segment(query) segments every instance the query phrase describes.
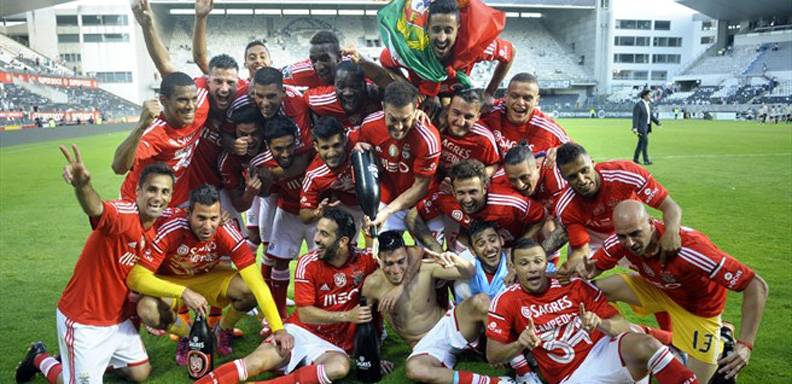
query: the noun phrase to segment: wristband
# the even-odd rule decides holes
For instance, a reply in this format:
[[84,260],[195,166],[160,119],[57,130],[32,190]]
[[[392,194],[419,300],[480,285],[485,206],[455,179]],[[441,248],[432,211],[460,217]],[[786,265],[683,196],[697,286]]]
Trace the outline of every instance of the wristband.
[[738,344],[741,344],[746,347],[750,350],[752,351],[753,349],[753,344],[745,341],[740,340],[736,340],[737,345]]

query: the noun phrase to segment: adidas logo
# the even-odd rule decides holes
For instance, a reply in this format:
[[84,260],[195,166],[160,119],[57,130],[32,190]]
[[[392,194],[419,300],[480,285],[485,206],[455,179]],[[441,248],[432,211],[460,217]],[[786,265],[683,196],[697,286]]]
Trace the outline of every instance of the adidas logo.
[[320,291],[328,291],[330,290],[328,285],[326,284],[322,284],[321,288],[320,286]]

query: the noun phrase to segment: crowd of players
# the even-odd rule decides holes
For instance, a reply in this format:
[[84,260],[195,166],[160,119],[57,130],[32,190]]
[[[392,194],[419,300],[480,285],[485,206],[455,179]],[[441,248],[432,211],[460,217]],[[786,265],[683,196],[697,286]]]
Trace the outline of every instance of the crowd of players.
[[[140,121],[116,150],[111,168],[125,177],[120,199],[104,201],[96,194],[78,148],[60,147],[67,161],[64,172],[93,228],[56,311],[60,356],[50,356],[42,342],[33,343],[17,369],[16,382],[28,382],[38,371],[52,383],[99,383],[109,367],[132,381],[145,381],[152,370],[138,330],[179,336],[175,361],[186,365],[188,309],[206,316],[225,310],[214,326],[220,356],[231,354],[235,322],[258,306],[263,342],[246,357],[219,366],[198,383],[236,383],[265,372],[280,373],[268,383],[328,383],[348,375],[356,324],[383,318],[413,350],[406,360],[406,376],[413,381],[438,383],[633,383],[652,375],[660,383],[708,383],[712,377],[733,378],[748,364],[769,289],[763,279],[696,230],[681,226],[682,210],[648,170],[628,161],[597,162],[555,122],[538,110],[539,88],[535,77],[524,72],[511,77],[503,100],[491,99],[516,55],[509,41],[497,39],[479,59],[500,62],[487,90],[465,89],[451,79],[431,87],[384,51],[379,65],[361,56],[353,47],[343,48],[330,30],[313,35],[308,59],[280,69],[270,67],[272,56],[264,43],[256,40],[245,46],[244,64],[250,81],[240,80],[236,60],[224,54],[207,59],[205,22],[212,8],[211,0],[196,1],[194,60],[206,75],[193,79],[172,66],[145,1],[132,5],[150,55],[162,76],[159,100],[145,102]],[[456,1],[436,0],[430,5],[427,31],[434,54],[445,63],[453,54],[460,16]],[[360,209],[350,157],[353,151],[374,151],[382,199],[377,217],[365,217]],[[513,376],[495,377],[454,369],[457,354],[475,349],[491,363],[511,366]],[[743,294],[741,326],[738,334],[721,320],[728,289]],[[627,302],[637,314],[655,314],[659,328],[630,324],[611,302]],[[379,232],[377,255],[357,241],[371,227]],[[290,262],[296,259],[293,314],[287,313]],[[620,263],[633,271],[593,279]],[[662,221],[650,217],[645,204],[662,211]],[[417,246],[406,246],[402,238],[408,230]],[[570,251],[562,264],[559,250],[568,242]],[[256,264],[256,252],[263,246],[262,263]],[[734,352],[722,356],[725,342]],[[309,253],[299,255],[304,241]]]

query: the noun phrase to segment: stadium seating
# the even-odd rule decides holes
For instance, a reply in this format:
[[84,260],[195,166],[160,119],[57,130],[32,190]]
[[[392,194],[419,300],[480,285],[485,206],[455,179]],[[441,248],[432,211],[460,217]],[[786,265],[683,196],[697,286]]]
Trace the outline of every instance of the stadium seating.
[[683,75],[727,74],[740,75],[753,62],[758,54],[757,50],[760,45],[738,45],[729,49],[722,55],[716,55],[705,54],[694,62],[687,70],[683,72]]
[[3,69],[8,70],[46,74],[52,74],[74,76],[73,70],[72,70],[39,53],[32,50],[0,33],[0,61],[3,65]]
[[784,42],[776,44],[767,43],[760,46],[758,55],[748,68],[743,73],[743,75],[758,76],[763,74],[767,71],[787,71],[792,69],[792,42]]

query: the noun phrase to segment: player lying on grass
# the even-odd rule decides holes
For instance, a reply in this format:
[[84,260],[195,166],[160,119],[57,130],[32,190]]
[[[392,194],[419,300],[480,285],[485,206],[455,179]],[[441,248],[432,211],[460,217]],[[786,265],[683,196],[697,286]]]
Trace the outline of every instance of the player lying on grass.
[[[588,279],[614,267],[621,260],[627,260],[637,274],[622,274],[595,281],[596,285],[605,293],[609,300],[627,302],[640,314],[656,313],[661,310],[670,314],[673,331],[673,345],[689,355],[688,365],[704,383],[708,382],[720,365],[719,374],[728,378],[734,376],[748,365],[768,294],[768,287],[765,281],[751,269],[718,248],[704,234],[686,227],[680,228],[681,247],[678,253],[667,258],[664,263],[660,260],[661,242],[667,227],[661,222],[649,216],[641,201],[628,200],[617,204],[612,215],[616,233],[605,241],[605,246],[596,252],[591,259],[579,265],[578,273]],[[721,315],[724,309],[728,290],[743,292],[741,331],[732,354],[719,360],[723,346],[721,338]]]
[[[183,303],[198,313],[207,316],[209,304],[222,308],[231,304],[215,331],[218,337],[218,353],[223,356],[232,352],[230,342],[233,335],[233,327],[243,314],[258,305],[274,333],[274,340],[282,350],[288,351],[293,344],[293,338],[285,331],[271,295],[256,266],[255,257],[246,245],[244,238],[231,223],[221,224],[221,212],[218,193],[212,186],[204,185],[191,192],[188,214],[176,217],[161,226],[151,246],[126,278],[130,288],[144,295],[138,302],[137,312],[145,324],[155,329],[166,330],[182,337],[177,347],[176,360],[178,365],[186,365],[187,358],[189,326],[173,310]],[[228,255],[239,271],[233,269],[220,262],[220,257]]]
[[631,326],[606,299],[604,294],[593,285],[581,279],[573,279],[567,286],[546,275],[547,257],[540,245],[529,239],[520,239],[513,246],[511,256],[518,283],[510,286],[492,301],[487,320],[487,358],[492,363],[503,363],[530,350],[537,362],[544,380],[552,384],[562,382],[566,384],[631,383],[642,379],[651,373],[660,384],[699,383],[694,374],[673,356],[668,347],[646,334],[631,332]]
[[78,148],[73,144],[73,157],[64,146],[59,147],[69,163],[64,167],[63,178],[73,186],[79,205],[89,218],[92,229],[70,279],[58,303],[56,319],[61,360],[50,357],[43,343],[39,341],[32,344],[16,370],[16,383],[29,382],[38,371],[51,383],[75,382],[76,378],[90,382],[100,382],[107,368],[112,367],[128,380],[139,382],[147,378],[151,369],[146,352],[137,330],[129,318],[135,311],[128,306],[128,290],[125,280],[146,246],[154,237],[156,228],[174,212],[167,208],[171,198],[174,177],[170,168],[161,163],[150,164],[141,170],[134,201],[126,200],[102,201],[91,183],[91,176],[83,162]]
[[222,365],[200,380],[196,384],[234,384],[264,372],[281,370],[287,374],[266,382],[273,384],[301,383],[306,384],[328,384],[347,375],[350,368],[349,355],[352,351],[356,324],[372,321],[371,306],[359,306],[360,291],[365,278],[377,269],[377,263],[368,250],[360,250],[351,246],[351,239],[356,235],[354,219],[350,214],[336,208],[327,208],[318,222],[314,238],[316,249],[301,257],[295,273],[295,300],[297,309],[286,322],[285,329],[294,336],[295,344],[290,353],[269,342],[262,342],[255,351],[243,358]]

